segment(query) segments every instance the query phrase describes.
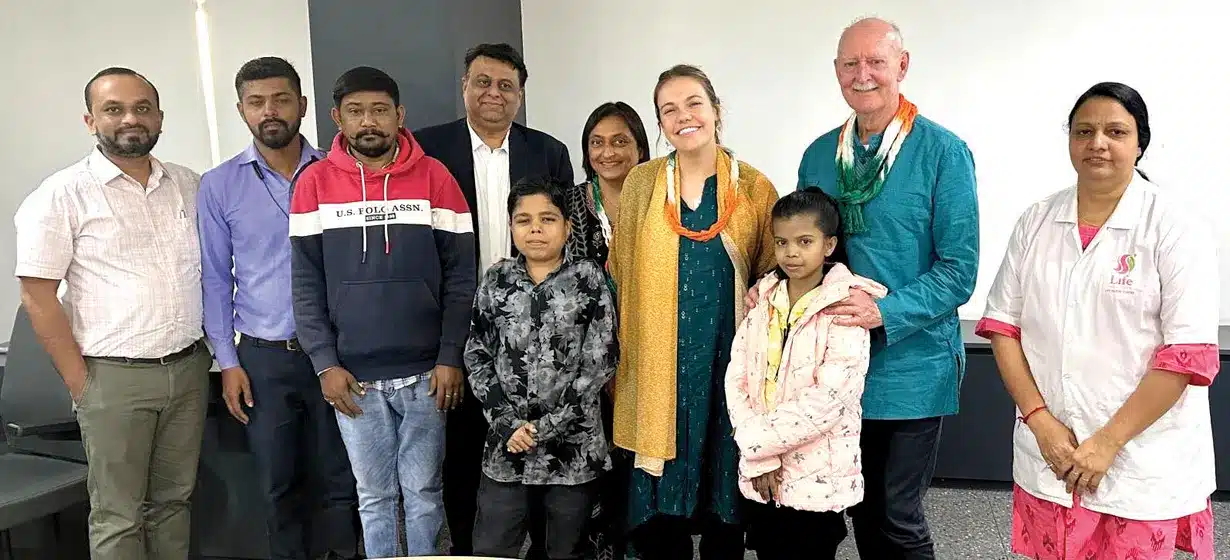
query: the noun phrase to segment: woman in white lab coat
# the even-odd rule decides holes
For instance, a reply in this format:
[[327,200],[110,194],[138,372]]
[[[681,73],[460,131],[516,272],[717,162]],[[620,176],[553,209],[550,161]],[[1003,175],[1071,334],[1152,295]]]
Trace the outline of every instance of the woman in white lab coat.
[[1150,131],[1145,103],[1134,89],[1119,83],[1100,83],[1081,95],[1069,116],[1069,153],[1078,183],[1030,206],[1017,221],[977,332],[991,341],[998,368],[1019,412],[1014,435],[1012,551],[1037,559],[1171,559],[1176,548],[1193,552],[1198,559],[1213,559],[1213,518],[1208,499],[1216,484],[1207,387],[1218,371],[1219,273],[1216,241],[1210,227],[1135,168],[1149,143]]

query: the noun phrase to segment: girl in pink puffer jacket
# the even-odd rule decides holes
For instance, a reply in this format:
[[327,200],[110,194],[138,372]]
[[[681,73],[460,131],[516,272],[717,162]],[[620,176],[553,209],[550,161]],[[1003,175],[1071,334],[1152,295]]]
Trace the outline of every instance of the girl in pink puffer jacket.
[[762,505],[749,512],[748,545],[763,560],[794,557],[799,550],[808,550],[809,557],[832,558],[847,532],[841,511],[862,501],[863,491],[859,450],[862,394],[869,361],[870,334],[865,328],[834,326],[833,316],[820,313],[822,309],[847,297],[854,288],[881,299],[888,291],[878,283],[852,274],[845,265],[824,263],[837,250],[840,220],[835,200],[812,187],[792,193],[779,200],[773,209],[772,222],[778,269],[763,277],[755,289],[761,299],[739,325],[725,382],[727,403],[740,455],[739,472],[742,495]]

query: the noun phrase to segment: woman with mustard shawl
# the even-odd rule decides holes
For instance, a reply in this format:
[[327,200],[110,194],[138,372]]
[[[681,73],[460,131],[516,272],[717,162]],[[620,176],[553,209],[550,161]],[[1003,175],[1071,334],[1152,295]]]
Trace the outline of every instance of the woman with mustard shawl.
[[738,455],[725,402],[723,384],[736,327],[743,314],[743,297],[754,280],[775,267],[769,216],[778,195],[769,180],[719,144],[720,104],[709,79],[698,68],[680,65],[661,73],[654,95],[659,125],[676,151],[633,168],[625,180],[610,259],[619,294],[621,358],[615,384],[614,442],[634,456],[627,511],[631,542],[643,560],[693,558],[691,534],[701,534],[701,559],[744,558],[744,545],[737,480]]

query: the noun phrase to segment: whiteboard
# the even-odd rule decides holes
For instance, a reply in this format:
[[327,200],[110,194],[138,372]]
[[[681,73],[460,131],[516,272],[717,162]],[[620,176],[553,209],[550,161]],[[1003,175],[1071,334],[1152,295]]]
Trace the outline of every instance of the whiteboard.
[[1141,91],[1151,114],[1152,142],[1141,165],[1155,183],[1196,203],[1205,214],[1195,219],[1215,219],[1220,242],[1222,324],[1230,324],[1230,232],[1220,213],[1230,212],[1230,175],[1222,170],[1230,157],[1230,114],[1224,106],[1230,75],[1220,63],[1226,43],[1225,4],[1192,0],[1042,0],[1019,2],[881,0],[851,4],[800,0],[760,0],[752,6],[742,0],[579,2],[572,0],[522,0],[524,53],[529,71],[526,106],[528,125],[551,133],[568,145],[579,178],[581,174],[580,130],[592,108],[609,99],[632,103],[645,121],[657,156],[669,148],[658,136],[651,94],[659,72],[678,62],[697,64],[711,76],[724,108],[723,142],[768,176],[782,193],[794,188],[800,156],[814,138],[841,124],[850,112],[841,97],[831,63],[842,28],[863,15],[880,15],[900,25],[913,62],[901,89],[925,114],[967,141],[975,157],[981,218],[981,258],[974,296],[959,312],[964,319],[979,318],[1016,218],[1031,203],[1074,183],[1075,176],[1068,158],[1064,122],[1077,96],[1098,81],[1121,81]]

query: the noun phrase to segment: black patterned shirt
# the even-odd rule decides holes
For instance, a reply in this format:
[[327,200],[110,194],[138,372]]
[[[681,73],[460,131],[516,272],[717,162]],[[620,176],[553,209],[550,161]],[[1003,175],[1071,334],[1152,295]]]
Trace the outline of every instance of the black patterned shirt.
[[[483,473],[495,481],[534,484],[576,485],[592,480],[611,466],[598,404],[601,390],[615,372],[618,356],[616,308],[602,269],[592,260],[567,257],[561,267],[536,286],[527,272],[523,257],[500,261],[486,272],[475,297],[471,330],[465,353],[468,379],[490,425],[485,444]],[[535,447],[524,453],[509,453],[506,446],[511,435],[527,420],[536,427]]]

